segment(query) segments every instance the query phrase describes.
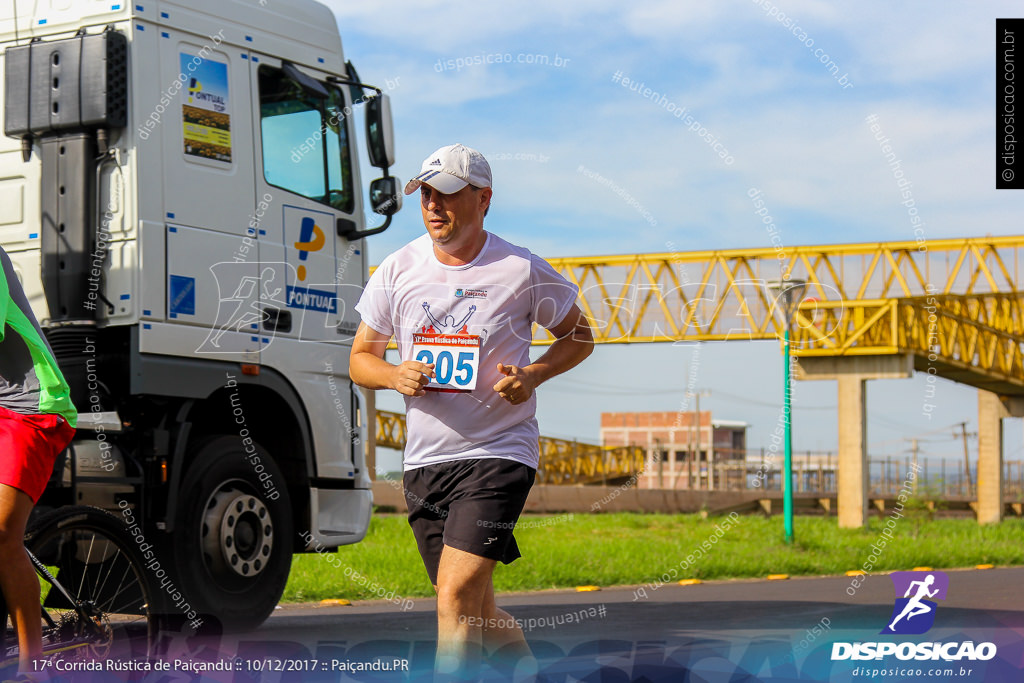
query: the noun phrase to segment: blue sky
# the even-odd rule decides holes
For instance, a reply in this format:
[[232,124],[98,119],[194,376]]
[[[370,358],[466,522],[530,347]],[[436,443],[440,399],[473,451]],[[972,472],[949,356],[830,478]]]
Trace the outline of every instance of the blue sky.
[[[430,1],[389,3],[385,13],[376,5],[328,0],[339,22],[345,52],[365,80],[391,89],[398,160],[393,172],[404,180],[416,174],[424,157],[439,146],[457,141],[475,147],[491,159],[496,197],[485,227],[546,257],[769,246],[769,236],[752,209],[748,189],[761,188],[785,245],[911,240],[913,233],[889,168],[864,118],[873,113],[898,154],[925,223],[926,239],[1020,233],[1024,193],[994,190],[995,17],[1019,14],[1018,3],[878,3],[732,0],[710,3],[655,1],[632,4],[603,0],[487,5]],[[539,415],[542,433],[597,440],[600,411],[681,409],[694,346],[617,345],[599,348],[583,366],[541,388]],[[777,343],[730,343],[702,346],[695,385],[712,393],[700,403],[722,418],[749,421],[748,446],[766,445],[781,402],[781,360]],[[906,455],[909,437],[922,436],[925,455],[963,458],[960,444],[950,439],[951,425],[965,419],[976,432],[976,391],[942,381],[931,420],[922,415],[923,378],[869,382],[869,442],[873,455]],[[795,387],[794,437],[796,449],[835,450],[836,390],[833,382],[803,382]],[[388,231],[369,240],[372,264],[423,231],[416,203],[408,203]],[[730,164],[669,110],[683,106],[733,158]],[[1006,421],[1006,457],[1022,459],[1020,420]],[[666,96],[664,106],[613,81],[616,72]],[[608,179],[634,199],[631,203],[579,169]],[[507,54],[513,63],[452,65]],[[834,77],[813,52],[820,48],[840,69]],[[380,394],[381,407],[399,408],[397,398]],[[364,160],[364,181],[374,177]]]

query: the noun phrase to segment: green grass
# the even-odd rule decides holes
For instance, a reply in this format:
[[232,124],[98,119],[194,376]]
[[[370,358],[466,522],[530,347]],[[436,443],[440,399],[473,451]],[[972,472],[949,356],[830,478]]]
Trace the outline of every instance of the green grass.
[[[685,570],[679,566],[715,534],[716,525],[725,526],[726,518],[683,515],[619,513],[615,514],[523,516],[515,534],[524,557],[509,566],[499,565],[494,575],[497,592],[525,591],[593,584],[604,586],[651,583],[675,567],[679,578],[717,579],[765,576],[770,573],[797,575],[836,574],[863,567],[886,522],[873,518],[866,529],[839,529],[835,518],[796,517],[795,542],[791,548],[784,543],[783,517],[740,516],[729,530]],[[292,572],[282,601],[296,602],[335,598],[361,600],[395,596],[416,597],[434,595],[404,515],[374,515],[366,540],[333,553],[298,555],[293,559]],[[873,571],[906,570],[920,565],[936,568],[972,567],[976,564],[1024,565],[1024,519],[1008,519],[998,525],[981,527],[971,519],[928,520],[924,512],[908,510],[908,516],[898,520],[892,538],[881,551]]]

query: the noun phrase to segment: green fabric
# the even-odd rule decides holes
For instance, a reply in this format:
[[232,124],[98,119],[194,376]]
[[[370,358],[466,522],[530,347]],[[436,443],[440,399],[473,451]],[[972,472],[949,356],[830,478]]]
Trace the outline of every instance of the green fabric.
[[3,340],[5,330],[8,325],[21,336],[30,352],[35,372],[40,384],[39,414],[59,414],[74,428],[77,424],[77,411],[70,398],[70,390],[56,362],[44,340],[40,337],[32,322],[15,303],[11,297],[8,282],[0,271],[0,340]]

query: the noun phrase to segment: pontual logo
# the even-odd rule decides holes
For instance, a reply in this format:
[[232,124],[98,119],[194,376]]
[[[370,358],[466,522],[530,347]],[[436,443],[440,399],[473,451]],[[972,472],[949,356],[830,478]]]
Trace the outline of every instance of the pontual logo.
[[337,313],[336,303],[337,299],[333,293],[310,288],[296,287],[287,287],[287,303],[288,307],[300,308],[330,313]]
[[[296,266],[296,282],[286,287],[286,305],[291,308],[296,308],[332,314],[336,314],[338,309],[337,295],[331,288],[331,276],[326,276],[325,269],[327,261],[333,261],[333,253],[325,231],[318,223],[326,220],[309,214],[314,212],[285,206],[284,222],[286,235],[285,245],[290,243],[295,252],[288,250],[288,261]],[[310,264],[310,254],[324,252],[327,258],[316,263]],[[293,259],[292,255],[298,253],[297,264]]]
[[[323,248],[326,242],[326,237],[324,232],[315,222],[314,218],[310,217],[303,217],[301,225],[299,240],[293,244],[295,249],[299,250],[299,261],[306,261],[308,257],[309,253],[318,251]],[[303,282],[306,278],[306,270],[305,265],[300,264],[297,269],[298,279]]]
[[[224,96],[208,92],[203,92],[203,88],[202,84],[196,77],[190,79],[188,90],[189,95],[188,102],[192,103],[193,99],[213,103],[222,107],[226,106]],[[217,109],[217,111],[223,111],[223,109]]]

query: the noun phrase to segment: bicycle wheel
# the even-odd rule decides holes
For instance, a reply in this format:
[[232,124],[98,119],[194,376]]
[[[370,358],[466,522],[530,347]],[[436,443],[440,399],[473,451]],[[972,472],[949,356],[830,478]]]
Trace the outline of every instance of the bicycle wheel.
[[137,543],[120,519],[101,509],[82,506],[74,506],[55,510],[42,516],[32,524],[25,538],[25,546],[45,567],[56,582],[52,585],[45,576],[41,582],[41,601],[43,609],[44,655],[60,652],[91,658],[117,657],[121,658],[144,657],[151,653],[158,629],[152,590]]

